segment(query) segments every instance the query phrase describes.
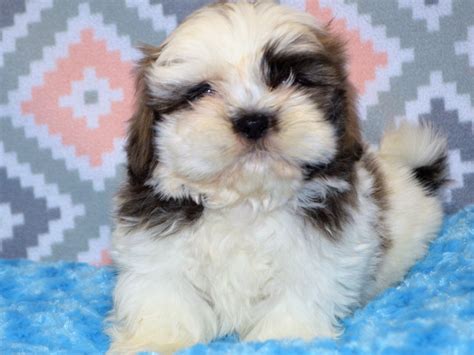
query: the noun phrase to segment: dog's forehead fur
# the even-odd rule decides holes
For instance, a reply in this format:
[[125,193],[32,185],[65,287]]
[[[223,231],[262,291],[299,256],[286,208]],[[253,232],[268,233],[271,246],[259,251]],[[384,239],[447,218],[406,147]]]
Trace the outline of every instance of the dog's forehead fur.
[[170,86],[202,80],[231,80],[233,75],[241,83],[246,79],[259,77],[260,64],[266,48],[272,47],[273,52],[309,53],[324,49],[319,36],[324,37],[325,32],[315,21],[311,15],[298,12],[292,9],[266,2],[253,4],[244,2],[237,3],[221,3],[205,7],[191,16],[174,31],[162,46],[159,57],[148,69],[147,75],[153,94],[158,96],[168,94]]
[[[178,28],[165,43],[165,47],[157,64],[162,65],[172,64],[180,61],[207,60],[212,57],[218,57],[227,64],[235,65],[239,63],[244,56],[252,56],[259,53],[268,44],[278,39],[281,48],[296,51],[313,50],[319,43],[317,38],[312,31],[317,32],[322,31],[311,15],[298,12],[292,9],[268,3],[253,4],[243,3],[218,4],[204,8],[190,17],[183,23]],[[216,52],[216,44],[219,44],[220,51]]]

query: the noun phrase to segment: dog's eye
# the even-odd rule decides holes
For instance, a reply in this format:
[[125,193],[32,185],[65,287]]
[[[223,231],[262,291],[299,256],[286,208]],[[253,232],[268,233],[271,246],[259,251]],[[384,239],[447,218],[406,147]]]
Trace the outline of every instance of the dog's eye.
[[282,70],[277,77],[275,77],[271,86],[273,88],[286,85],[291,86],[297,85],[303,87],[311,87],[324,86],[324,84],[311,79],[306,74],[297,72],[292,69],[288,69],[286,70]]
[[303,74],[300,74],[295,76],[293,81],[291,82],[295,85],[299,85],[300,87],[311,88],[316,88],[316,87],[320,88],[324,88],[331,87],[329,86],[331,85],[324,81],[324,77],[318,80],[312,79],[307,76]]
[[201,83],[189,89],[186,94],[186,97],[188,101],[194,101],[205,95],[210,95],[214,93],[213,89],[209,83]]
[[283,68],[271,67],[269,70],[269,86],[273,89],[278,88],[276,87],[287,85],[292,83],[294,79],[294,75],[291,69],[287,68]]
[[304,87],[319,86],[311,80],[310,80],[306,77],[303,75],[299,75],[295,76],[293,83]]
[[266,67],[266,75],[269,87],[273,89],[282,86],[292,86],[306,88],[326,87],[331,85],[331,82],[334,82],[336,75],[332,62],[324,54],[306,53],[286,56],[284,55],[277,55],[273,57],[267,54],[265,61]]
[[318,86],[318,84],[311,80],[307,78],[304,74],[298,73],[296,73],[291,70],[289,70],[289,71],[280,77],[276,86],[289,85],[296,85],[304,87],[309,87]]
[[290,85],[294,82],[295,78],[295,76],[292,70],[291,69],[286,71],[285,71],[279,80],[278,86],[279,85]]

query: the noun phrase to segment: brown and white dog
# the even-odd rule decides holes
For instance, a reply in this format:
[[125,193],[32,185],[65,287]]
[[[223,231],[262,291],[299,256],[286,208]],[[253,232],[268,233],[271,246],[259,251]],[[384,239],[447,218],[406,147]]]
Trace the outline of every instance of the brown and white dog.
[[425,254],[426,246],[441,226],[442,210],[436,192],[446,180],[446,141],[427,126],[403,126],[385,135],[378,151],[372,151],[362,142],[355,105],[354,89],[348,81],[343,45],[310,15],[267,2],[225,2],[202,8],[186,20],[159,48],[146,48],[137,71],[137,102],[128,137],[128,178],[117,197],[117,221],[112,254],[119,271],[109,332],[112,339],[111,352],[133,352],[142,350],[171,351],[236,331],[246,341],[286,338],[336,337],[342,331],[337,321],[390,285],[400,281],[412,264]]

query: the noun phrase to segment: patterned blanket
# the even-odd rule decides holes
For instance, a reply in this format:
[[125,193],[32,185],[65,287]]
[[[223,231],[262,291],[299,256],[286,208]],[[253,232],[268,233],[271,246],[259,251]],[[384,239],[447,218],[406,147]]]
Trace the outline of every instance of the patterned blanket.
[[[333,354],[471,354],[474,346],[474,204],[447,219],[439,236],[432,244],[426,258],[415,265],[401,284],[386,291],[352,316],[344,320],[346,330],[340,340],[321,339],[306,343],[299,341],[252,343],[241,343],[233,336],[218,340],[209,345],[200,344],[184,351],[183,354],[296,354],[300,353]],[[60,262],[43,264],[29,261],[0,260],[0,354],[96,354],[105,352],[108,347],[108,338],[103,332],[104,318],[111,306],[111,291],[114,281],[114,274],[108,266],[98,268],[85,264]]]
[[[133,98],[133,82],[130,72],[140,53],[133,47],[140,42],[158,45],[188,13],[208,1],[196,0],[92,0],[0,0],[0,258],[24,258],[47,261],[64,260],[103,264],[109,262],[107,250],[111,231],[111,199],[123,173],[124,155],[122,149],[126,120],[130,117]],[[474,200],[474,0],[386,0],[382,1],[282,0],[287,5],[308,11],[325,24],[332,20],[332,29],[346,37],[350,59],[350,75],[360,95],[359,109],[365,134],[369,141],[376,144],[385,124],[406,117],[410,120],[430,120],[448,136],[452,184],[445,197],[446,211],[453,212]]]

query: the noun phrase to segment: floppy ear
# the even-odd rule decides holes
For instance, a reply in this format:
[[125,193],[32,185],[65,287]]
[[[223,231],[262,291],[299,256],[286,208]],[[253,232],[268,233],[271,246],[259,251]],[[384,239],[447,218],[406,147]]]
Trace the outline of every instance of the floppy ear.
[[330,28],[331,24],[327,24],[326,33],[320,36],[320,40],[325,50],[331,58],[338,72],[338,76],[342,79],[341,86],[333,93],[331,114],[340,118],[340,146],[340,150],[339,154],[346,159],[358,161],[362,153],[363,147],[358,115],[356,106],[357,100],[357,95],[356,90],[348,78],[347,57],[345,47],[345,41],[336,34]]
[[344,42],[339,36],[331,32],[331,28],[326,28],[325,31],[315,31],[314,33],[324,50],[324,54],[330,67],[329,75],[328,76],[332,81],[325,93],[324,107],[325,113],[336,129],[338,144],[336,155],[332,162],[323,166],[318,165],[314,166],[309,165],[305,167],[308,180],[317,176],[332,176],[337,175],[341,177],[346,176],[348,179],[352,173],[354,163],[361,159],[364,149],[364,147],[361,135],[356,104],[357,97],[355,89],[348,79],[347,64]]
[[146,72],[151,64],[156,61],[159,55],[160,49],[155,47],[144,46],[140,48],[144,56],[138,63],[135,74],[136,76],[136,98],[134,114],[130,120],[126,148],[128,163],[128,172],[129,182],[133,185],[143,184],[149,177],[153,169],[156,165],[153,140],[154,136],[154,130],[155,112],[149,105],[149,94],[146,79]]

